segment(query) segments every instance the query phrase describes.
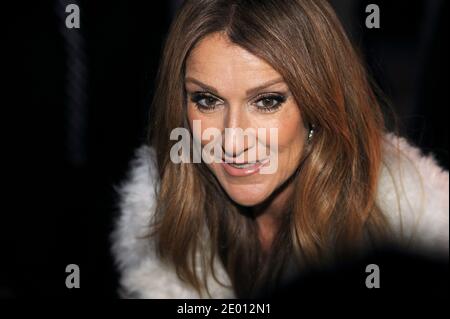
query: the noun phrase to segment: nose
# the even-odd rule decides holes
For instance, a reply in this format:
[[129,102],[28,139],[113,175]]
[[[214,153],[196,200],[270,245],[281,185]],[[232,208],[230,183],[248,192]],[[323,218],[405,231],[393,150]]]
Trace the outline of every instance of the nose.
[[224,153],[227,158],[236,158],[243,155],[250,146],[249,143],[250,137],[245,138],[246,135],[245,132],[249,127],[249,122],[245,111],[242,105],[235,105],[229,107],[226,115],[224,119],[224,128],[222,144]]

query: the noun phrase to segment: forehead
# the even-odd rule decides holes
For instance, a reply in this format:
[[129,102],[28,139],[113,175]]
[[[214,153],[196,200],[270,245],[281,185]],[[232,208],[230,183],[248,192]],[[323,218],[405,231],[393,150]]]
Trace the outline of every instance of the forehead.
[[193,49],[186,62],[186,75],[213,82],[219,78],[223,81],[243,81],[257,84],[266,79],[280,77],[279,73],[272,68],[268,63],[241,47],[230,42],[226,35],[219,33],[215,33],[204,38]]

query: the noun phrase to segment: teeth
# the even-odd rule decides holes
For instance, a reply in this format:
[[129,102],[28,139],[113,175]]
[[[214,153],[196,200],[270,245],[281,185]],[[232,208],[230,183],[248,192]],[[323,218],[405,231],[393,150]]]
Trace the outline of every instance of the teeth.
[[230,163],[228,164],[236,168],[245,168],[253,166],[257,163],[255,162],[253,163],[246,163],[240,164],[234,163]]

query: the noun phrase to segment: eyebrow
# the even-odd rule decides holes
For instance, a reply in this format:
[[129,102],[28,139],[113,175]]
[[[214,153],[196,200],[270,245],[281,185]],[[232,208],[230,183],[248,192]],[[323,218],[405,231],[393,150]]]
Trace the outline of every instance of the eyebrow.
[[[280,78],[273,79],[265,82],[262,84],[250,89],[246,91],[247,96],[253,95],[254,94],[266,88],[274,85],[280,83],[284,83],[284,79],[280,77]],[[198,80],[194,78],[190,77],[186,77],[184,82],[190,82],[195,84],[217,95],[219,95],[218,91],[217,89]]]

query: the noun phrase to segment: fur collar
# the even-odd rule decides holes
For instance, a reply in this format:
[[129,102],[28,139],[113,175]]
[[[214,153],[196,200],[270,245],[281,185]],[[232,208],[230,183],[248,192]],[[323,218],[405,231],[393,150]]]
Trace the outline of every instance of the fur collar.
[[[449,231],[449,175],[439,167],[431,156],[424,156],[419,149],[411,145],[404,139],[388,133],[385,137],[383,167],[380,175],[377,201],[398,236],[400,243],[418,251],[439,252],[448,257]],[[173,268],[162,263],[156,258],[151,242],[140,237],[146,234],[148,224],[154,211],[158,176],[154,162],[155,150],[143,145],[136,153],[136,157],[132,163],[128,178],[118,190],[120,196],[119,211],[115,229],[112,235],[112,249],[121,277],[121,296],[135,298],[200,298],[195,291],[179,280]],[[220,285],[209,275],[208,280],[211,296],[215,298],[235,298],[232,289]],[[222,266],[216,261],[216,268],[220,281],[229,285],[229,280]]]

